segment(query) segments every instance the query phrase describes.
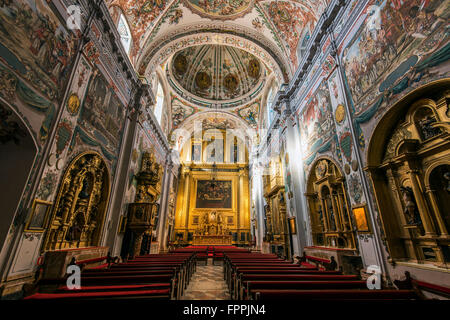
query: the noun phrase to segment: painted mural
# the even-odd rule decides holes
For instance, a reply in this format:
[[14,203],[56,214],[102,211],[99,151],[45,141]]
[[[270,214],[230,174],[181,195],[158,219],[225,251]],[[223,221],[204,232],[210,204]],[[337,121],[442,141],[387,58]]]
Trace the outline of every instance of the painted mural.
[[351,41],[342,48],[343,58],[348,89],[351,93],[356,126],[359,131],[359,142],[361,147],[365,146],[366,142],[360,125],[366,123],[373,117],[381,114],[395,97],[425,83],[442,77],[448,69],[449,54],[448,19],[450,15],[450,1],[433,1],[414,0],[410,1],[371,1],[363,13],[364,20]]
[[80,112],[78,124],[81,129],[91,137],[90,138],[81,132],[79,132],[83,138],[84,142],[89,144],[91,139],[93,139],[99,142],[104,153],[115,155],[118,151],[120,145],[123,128],[125,121],[125,108],[116,95],[113,88],[98,71],[91,79],[84,104]]
[[199,111],[198,108],[189,105],[185,103],[175,96],[171,95],[172,115],[172,129],[176,129],[176,128],[180,127],[181,123],[186,119]]
[[236,111],[237,115],[247,122],[251,127],[256,128],[258,124],[258,118],[260,107],[260,100],[258,99],[259,100],[253,102],[250,104],[243,107],[237,109]]
[[244,15],[251,10],[254,0],[184,0],[184,3],[195,13],[203,17],[226,20],[240,17]]
[[[153,27],[155,21],[162,13],[166,8],[170,0],[139,0],[135,1],[123,0],[113,0],[109,1],[109,7],[117,6],[120,8],[126,17],[129,24],[133,40],[139,44],[142,40],[146,32]],[[134,46],[132,54],[133,56],[138,51],[139,46]]]
[[0,8],[0,54],[2,64],[12,68],[16,74],[24,79],[35,89],[43,94],[48,100],[59,100],[65,91],[59,89],[64,86],[69,75],[71,61],[75,51],[76,40],[72,33],[68,33],[45,2],[37,1],[16,0],[3,2]]
[[296,66],[298,65],[297,56],[297,48],[301,37],[305,28],[312,31],[317,21],[317,17],[312,10],[309,10],[293,2],[283,1],[282,2],[276,1],[264,2],[264,8],[268,15],[271,21],[275,26],[277,31],[281,36],[287,45],[291,62]]
[[299,117],[301,140],[302,147],[305,157],[305,165],[309,166],[314,160],[317,155],[323,153],[330,151],[334,153],[339,151],[336,147],[336,141],[337,137],[333,114],[329,89],[326,81],[322,81],[316,90],[309,99],[305,107]]

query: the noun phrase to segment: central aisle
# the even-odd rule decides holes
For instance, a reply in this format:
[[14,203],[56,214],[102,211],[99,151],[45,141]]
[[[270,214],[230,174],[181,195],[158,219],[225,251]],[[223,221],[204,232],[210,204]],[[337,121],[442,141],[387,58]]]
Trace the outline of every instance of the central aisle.
[[230,300],[230,295],[227,286],[224,280],[223,265],[217,265],[213,266],[211,259],[208,259],[208,266],[197,265],[197,269],[181,299],[182,300]]

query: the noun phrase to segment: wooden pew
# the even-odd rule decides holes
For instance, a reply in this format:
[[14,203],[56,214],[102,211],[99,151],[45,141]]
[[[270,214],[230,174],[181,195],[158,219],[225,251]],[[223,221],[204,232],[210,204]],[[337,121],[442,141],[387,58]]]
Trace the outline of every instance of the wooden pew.
[[66,300],[83,300],[126,299],[162,299],[167,300],[170,296],[170,289],[153,289],[151,290],[137,290],[115,291],[103,291],[85,292],[79,293],[75,292],[65,293],[37,293],[27,297],[23,300],[47,300],[51,299]]
[[285,290],[289,289],[300,290],[315,290],[322,289],[326,290],[333,289],[367,289],[367,285],[366,281],[360,280],[347,281],[343,281],[337,280],[339,281],[247,281],[246,286],[243,290],[243,295],[239,298],[248,300],[255,299],[255,293],[259,290]]
[[255,299],[258,300],[331,300],[373,300],[377,301],[382,300],[418,300],[419,298],[417,294],[412,290],[373,290],[344,289],[340,290],[257,290],[255,293]]
[[[295,271],[287,270],[288,271],[280,270],[268,270],[264,271],[254,270],[248,271],[241,271],[237,273],[235,279],[235,283],[233,287],[232,295],[237,299],[242,299],[243,295],[243,290],[246,286],[246,282],[249,278],[253,276],[262,280],[268,279],[270,277],[275,280],[277,277],[296,276],[306,276],[305,280],[306,279],[310,280],[309,276],[332,276],[330,277],[342,276],[340,271],[330,271],[308,270],[293,270]],[[339,278],[329,278],[332,280],[339,280]]]

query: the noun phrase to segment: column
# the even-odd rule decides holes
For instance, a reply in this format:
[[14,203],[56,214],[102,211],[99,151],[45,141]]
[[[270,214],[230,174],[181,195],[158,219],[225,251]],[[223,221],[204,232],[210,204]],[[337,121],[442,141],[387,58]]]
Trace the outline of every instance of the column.
[[415,198],[417,202],[419,213],[421,217],[425,232],[426,235],[432,236],[436,235],[434,227],[431,220],[427,204],[423,196],[424,193],[418,180],[418,174],[417,170],[411,169],[407,172],[410,178]]
[[432,189],[430,185],[425,186],[426,194],[427,194],[430,200],[431,205],[438,225],[441,236],[448,236],[448,232],[444,222],[435,196],[435,190]]

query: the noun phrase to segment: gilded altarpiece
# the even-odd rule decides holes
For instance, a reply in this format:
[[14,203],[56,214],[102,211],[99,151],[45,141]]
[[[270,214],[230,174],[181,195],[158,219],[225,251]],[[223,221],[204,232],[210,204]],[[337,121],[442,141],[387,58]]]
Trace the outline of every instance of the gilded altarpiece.
[[[450,128],[449,107],[449,91],[434,94],[426,96],[414,100],[406,98],[407,103],[392,108],[395,109],[403,108],[404,112],[396,117],[389,117],[376,131],[372,139],[369,155],[370,164],[367,169],[372,181],[386,237],[385,238],[391,255],[389,259],[391,263],[400,262],[426,263],[447,268],[450,260],[450,151],[449,132]],[[404,119],[397,123],[393,123],[392,119]],[[392,129],[386,130],[390,125]],[[379,144],[385,141],[384,145]]]
[[321,158],[314,165],[309,177],[306,196],[307,197],[310,214],[310,219],[312,228],[313,242],[315,246],[319,246],[346,249],[356,249],[356,238],[354,224],[352,219],[350,207],[345,185],[345,178],[340,170],[333,161],[326,158]]
[[289,257],[289,237],[287,220],[286,215],[286,209],[285,188],[282,162],[280,157],[273,157],[269,164],[269,174],[263,176],[264,192],[264,197],[266,201],[265,209],[265,218],[266,224],[265,237],[265,241],[269,243],[276,251],[275,253],[283,254],[285,257]]
[[250,222],[249,187],[248,166],[243,164],[217,164],[215,169],[213,164],[190,164],[182,165],[177,198],[175,222],[175,234],[179,237],[173,240],[199,244],[197,240],[201,237],[203,242],[210,244],[249,244]]
[[96,153],[89,152],[80,155],[74,159],[68,167],[61,182],[57,198],[43,246],[43,251],[67,249],[70,248],[80,248],[99,245],[109,198],[110,188],[109,173],[104,160]]

